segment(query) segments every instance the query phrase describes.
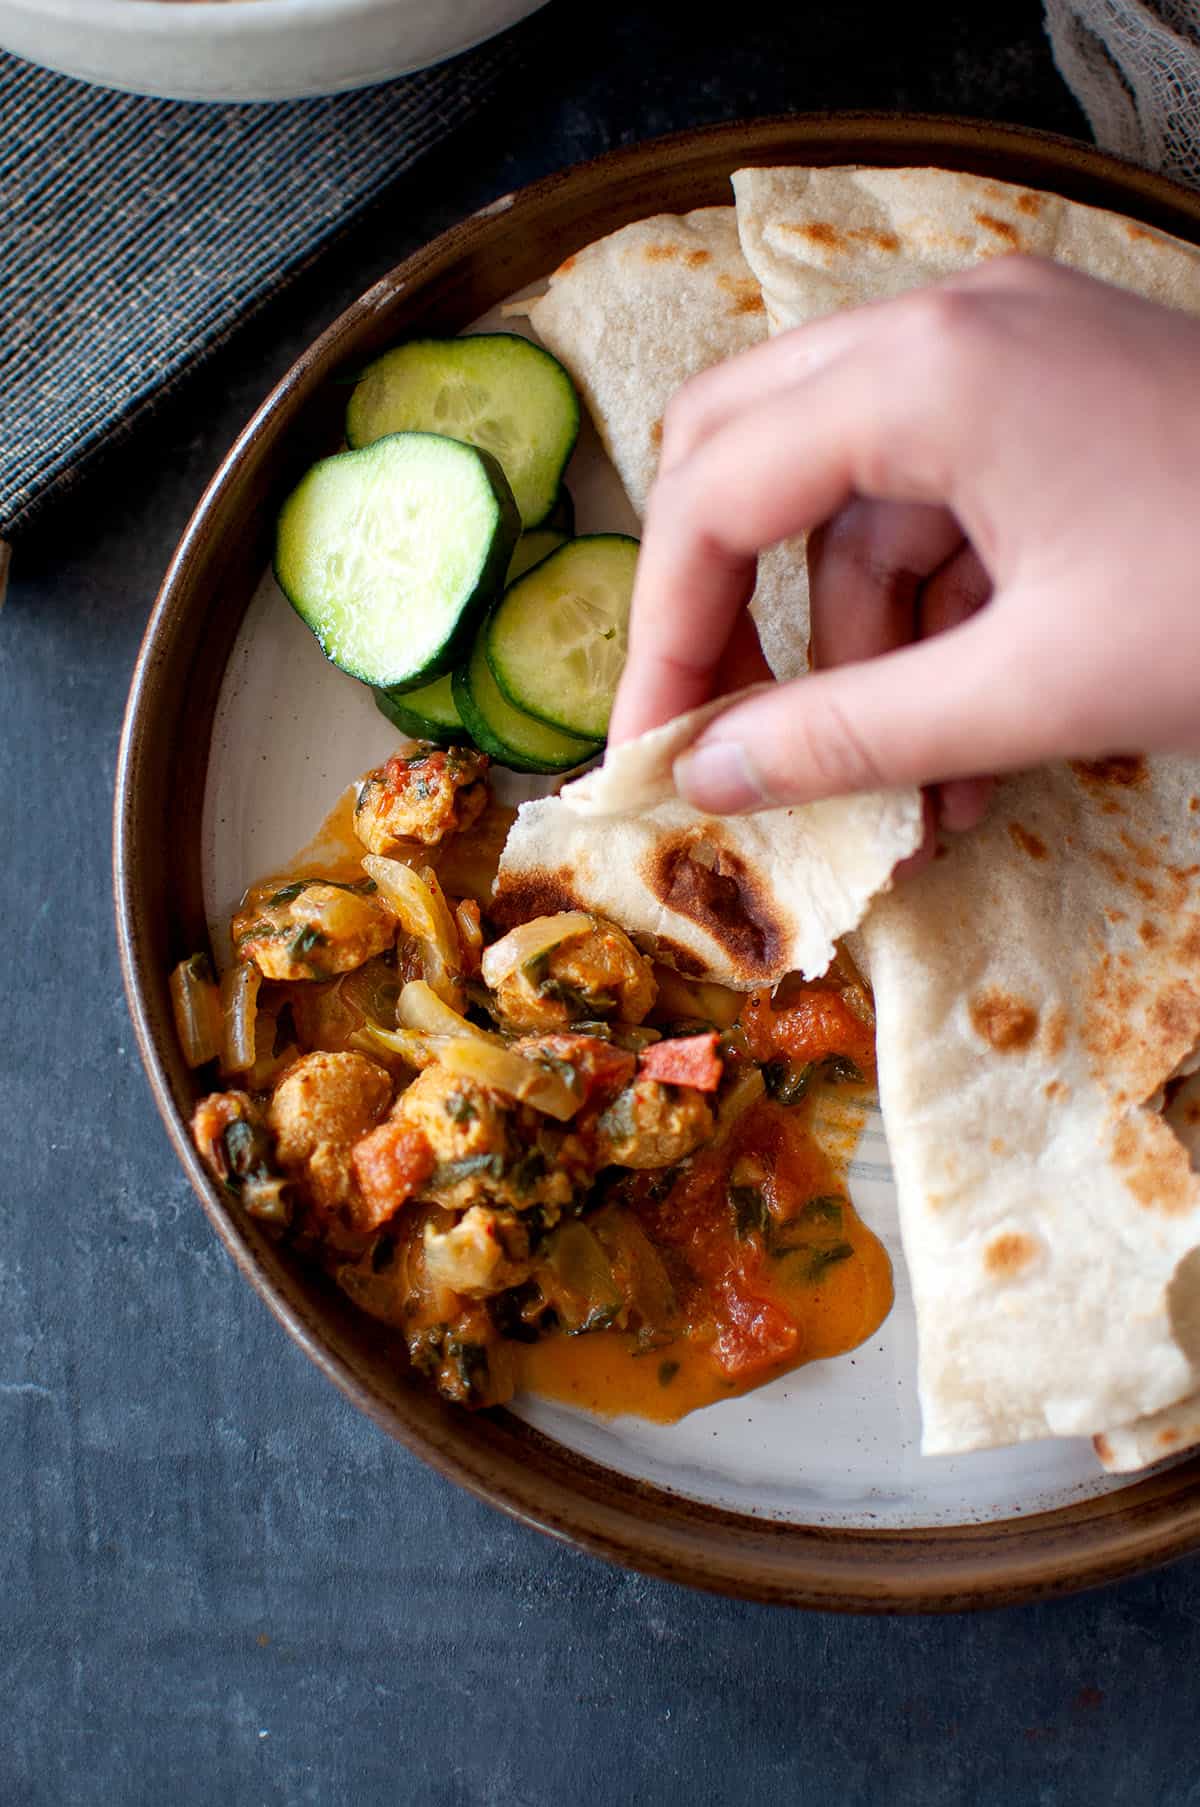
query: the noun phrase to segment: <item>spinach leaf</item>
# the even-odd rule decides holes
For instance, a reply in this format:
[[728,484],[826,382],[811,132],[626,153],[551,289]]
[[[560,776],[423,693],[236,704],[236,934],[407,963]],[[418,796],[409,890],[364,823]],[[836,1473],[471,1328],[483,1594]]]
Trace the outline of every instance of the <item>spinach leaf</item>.
[[326,944],[327,938],[323,932],[311,925],[306,925],[295,936],[288,947],[288,953],[291,958],[297,960],[304,959],[316,949]]
[[843,1223],[843,1207],[847,1201],[840,1195],[820,1195],[809,1200],[794,1221],[800,1224],[840,1231]]
[[768,1095],[777,1102],[786,1107],[794,1105],[805,1096],[814,1076],[814,1063],[798,1064],[781,1057],[767,1062],[762,1069],[764,1082]]
[[447,1186],[480,1174],[499,1180],[504,1174],[504,1156],[499,1153],[480,1153],[452,1161],[439,1163],[431,1180],[434,1187]]
[[768,1239],[772,1220],[764,1191],[756,1186],[727,1184],[726,1197],[734,1218],[735,1235],[743,1240],[756,1233]]

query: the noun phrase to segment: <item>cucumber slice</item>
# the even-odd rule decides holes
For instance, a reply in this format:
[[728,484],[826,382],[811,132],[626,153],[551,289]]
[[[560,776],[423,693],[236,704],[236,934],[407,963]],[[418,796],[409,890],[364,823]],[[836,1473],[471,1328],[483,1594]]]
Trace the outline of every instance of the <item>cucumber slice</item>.
[[309,471],[282,507],[277,528],[274,571],[282,589],[334,665],[377,688],[412,688],[435,678],[467,656],[477,623],[501,588],[519,533],[518,513],[502,469],[490,454],[437,435],[407,432],[322,460]]
[[500,691],[487,662],[483,633],[481,629],[467,665],[453,674],[453,697],[473,741],[496,761],[514,770],[545,773],[566,771],[589,761],[599,750],[598,744],[563,734],[513,708]]
[[639,542],[623,535],[601,534],[573,539],[510,586],[489,618],[484,631],[488,664],[505,698],[517,708],[561,731],[597,740],[604,737],[627,650],[628,621]]
[[522,535],[517,544],[508,571],[506,585],[511,585],[515,580],[567,542],[568,535],[553,529],[543,528]]
[[467,736],[467,731],[453,698],[451,676],[447,674],[418,689],[401,693],[377,690],[373,693],[377,708],[402,732],[414,738],[446,745],[462,742]]
[[542,525],[546,528],[559,531],[566,539],[572,537],[575,532],[575,507],[571,493],[564,483],[560,488],[553,508]]
[[364,446],[392,433],[415,430],[448,435],[493,453],[506,471],[526,530],[542,524],[557,505],[562,474],[579,434],[579,403],[567,372],[547,351],[514,334],[485,334],[446,340],[416,340],[396,348],[369,365],[356,386],[347,409],[345,432],[350,447]]

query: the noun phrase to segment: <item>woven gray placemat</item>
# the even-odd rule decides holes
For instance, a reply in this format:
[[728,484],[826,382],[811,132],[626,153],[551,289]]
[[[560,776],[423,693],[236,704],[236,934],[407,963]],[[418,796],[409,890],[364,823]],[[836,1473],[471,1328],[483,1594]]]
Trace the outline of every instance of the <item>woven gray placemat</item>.
[[301,102],[227,107],[147,99],[88,87],[0,54],[0,541],[10,540],[77,481],[101,446],[126,431],[386,187],[488,100],[518,59],[526,27],[438,67],[366,91]]

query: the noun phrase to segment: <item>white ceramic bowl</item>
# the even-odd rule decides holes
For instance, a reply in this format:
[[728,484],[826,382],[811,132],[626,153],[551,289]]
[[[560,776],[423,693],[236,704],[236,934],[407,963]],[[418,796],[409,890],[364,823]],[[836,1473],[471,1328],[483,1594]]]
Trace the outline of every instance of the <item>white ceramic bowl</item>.
[[0,0],[0,47],[65,74],[129,92],[192,100],[245,101],[301,98],[363,87],[437,62],[476,45],[536,10],[543,0],[200,0],[184,4],[163,0]]

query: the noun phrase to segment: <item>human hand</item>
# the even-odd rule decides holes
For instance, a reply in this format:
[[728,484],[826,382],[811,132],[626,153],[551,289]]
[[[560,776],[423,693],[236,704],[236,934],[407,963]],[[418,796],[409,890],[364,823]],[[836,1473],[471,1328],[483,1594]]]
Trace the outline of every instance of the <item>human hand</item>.
[[808,530],[814,673],[750,699],[717,718],[675,765],[680,793],[700,808],[722,814],[890,785],[938,783],[946,825],[968,827],[984,809],[987,786],[975,776],[1060,757],[1200,747],[1200,322],[1037,259],[1002,258],[930,289],[831,317],[779,337],[692,380],[670,404],[658,479],[650,499],[631,620],[630,653],[609,730],[615,744],[708,699],[752,589],[757,550]]

